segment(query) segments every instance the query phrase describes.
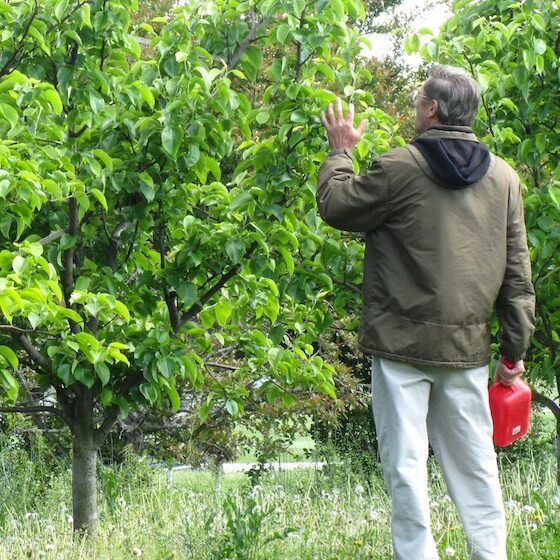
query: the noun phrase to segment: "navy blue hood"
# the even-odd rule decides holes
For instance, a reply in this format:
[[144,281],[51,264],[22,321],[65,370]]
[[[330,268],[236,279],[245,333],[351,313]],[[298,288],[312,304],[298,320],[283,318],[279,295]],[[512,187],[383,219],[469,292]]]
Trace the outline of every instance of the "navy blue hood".
[[[428,136],[424,137],[421,135],[411,142],[422,154],[433,172],[442,183],[445,188],[456,189],[466,188],[477,182],[485,175],[489,168],[491,159],[489,150],[484,144],[469,140]],[[429,129],[444,130],[457,130],[451,126],[434,126]]]

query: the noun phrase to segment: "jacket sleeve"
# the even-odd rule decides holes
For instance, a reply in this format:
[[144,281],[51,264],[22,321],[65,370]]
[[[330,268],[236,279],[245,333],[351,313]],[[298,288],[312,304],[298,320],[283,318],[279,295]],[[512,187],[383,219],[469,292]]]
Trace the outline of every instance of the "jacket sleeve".
[[387,210],[388,186],[387,174],[378,160],[365,176],[356,176],[353,167],[353,161],[350,150],[334,150],[327,158],[319,170],[316,198],[321,218],[330,225],[338,229],[348,231],[359,231],[363,232],[373,230],[383,222]]
[[507,241],[507,257],[505,274],[496,303],[497,316],[500,322],[500,339],[502,355],[513,361],[523,360],[535,327],[535,293],[531,278],[531,268],[524,220],[523,205],[519,181],[516,176],[517,182],[510,191],[508,210]]

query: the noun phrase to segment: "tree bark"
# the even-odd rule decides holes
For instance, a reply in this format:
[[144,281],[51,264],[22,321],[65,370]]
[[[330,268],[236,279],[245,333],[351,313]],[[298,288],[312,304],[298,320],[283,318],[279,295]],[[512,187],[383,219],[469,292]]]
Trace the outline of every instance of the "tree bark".
[[72,443],[73,450],[72,473],[73,507],[73,514],[74,530],[87,534],[91,534],[96,526],[98,516],[97,503],[97,489],[96,485],[97,479],[97,446],[94,435],[95,433],[93,417],[93,395],[91,390],[85,388],[76,396]]

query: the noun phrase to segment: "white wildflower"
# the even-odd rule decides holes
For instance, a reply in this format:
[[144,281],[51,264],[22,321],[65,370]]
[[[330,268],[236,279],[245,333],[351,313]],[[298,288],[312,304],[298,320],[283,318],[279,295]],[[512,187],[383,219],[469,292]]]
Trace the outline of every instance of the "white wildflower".
[[141,557],[142,555],[142,550],[140,548],[136,547],[132,549],[132,551],[135,557]]
[[450,557],[454,557],[455,555],[455,549],[452,547],[447,547],[445,550],[446,555]]
[[73,517],[70,515],[68,515],[66,519],[67,521],[67,523],[72,524],[73,522]]
[[514,500],[511,499],[505,502],[505,506],[506,508],[511,510],[515,510],[519,509],[519,503]]
[[371,508],[369,512],[369,519],[372,521],[376,521],[379,519],[380,515],[379,511],[373,508]]
[[525,504],[522,509],[527,513],[531,513],[535,512],[535,508],[532,506],[528,504]]
[[361,484],[357,484],[354,489],[354,491],[357,495],[361,495],[363,494],[365,490],[363,486]]
[[55,545],[52,543],[47,543],[44,548],[48,551],[51,551],[55,549]]

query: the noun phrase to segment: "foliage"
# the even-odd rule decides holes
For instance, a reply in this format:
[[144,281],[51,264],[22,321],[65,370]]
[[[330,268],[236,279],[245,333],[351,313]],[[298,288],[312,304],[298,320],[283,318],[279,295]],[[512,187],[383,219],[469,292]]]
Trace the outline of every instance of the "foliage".
[[[209,560],[215,539],[228,534],[225,500],[227,496],[238,496],[238,517],[248,523],[247,484],[244,475],[230,475],[217,479],[208,472],[177,473],[171,486],[167,485],[164,473],[156,472],[149,486],[142,480],[134,481],[139,467],[133,464],[119,471],[128,489],[115,499],[115,516],[103,515],[95,537],[86,542],[69,534],[70,488],[67,471],[63,468],[53,469],[48,480],[39,475],[34,479],[44,486],[44,493],[32,504],[29,500],[10,501],[4,516],[0,520],[0,557],[21,560],[25,558],[44,558],[48,560],[82,560],[89,558],[168,560],[179,558]],[[374,473],[372,485],[362,485],[350,475],[333,480],[311,469],[297,472],[275,473],[263,477],[255,499],[264,508],[274,508],[274,514],[265,518],[260,529],[261,544],[270,535],[292,526],[298,530],[287,538],[265,545],[255,555],[258,560],[288,558],[307,560],[314,558],[346,558],[383,560],[390,557],[390,505],[381,477]],[[508,558],[515,560],[555,558],[558,552],[558,505],[551,461],[541,456],[511,464],[502,457],[503,487],[508,528]],[[465,540],[456,511],[446,494],[443,480],[438,470],[430,462],[430,482],[432,521],[441,557],[446,557],[445,548],[454,547],[456,559],[466,557]],[[0,455],[0,463],[10,467],[9,476],[1,478],[0,496],[12,495],[29,480],[25,469],[38,467],[8,460],[12,455]],[[216,521],[209,534],[206,524],[210,510],[216,512]],[[105,508],[106,500],[102,498],[100,505]]]
[[365,34],[368,33],[373,33],[377,32],[378,25],[376,23],[376,19],[379,15],[388,11],[392,8],[401,4],[403,0],[365,0],[365,17],[358,22],[359,27],[361,32]]
[[[359,283],[362,249],[360,237],[334,232],[317,218],[314,197],[315,175],[327,149],[319,113],[340,91],[373,123],[357,149],[362,166],[396,141],[394,124],[361,86],[372,77],[357,58],[362,40],[345,22],[364,15],[360,1],[315,2],[268,0],[254,5],[228,0],[190,3],[177,9],[172,19],[158,18],[138,27],[152,41],[145,53],[129,27],[135,1],[25,0],[0,4],[0,192],[3,202],[0,212],[0,312],[0,381],[6,399],[19,406],[2,410],[53,413],[70,424],[75,449],[94,453],[116,422],[138,407],[156,408],[168,413],[197,404],[199,428],[218,414],[240,415],[253,397],[294,406],[300,392],[318,392],[334,397],[331,366],[316,351],[315,340],[338,320],[348,328],[356,327],[357,290],[333,290],[333,284]],[[23,384],[17,370],[20,361],[36,373]],[[212,362],[217,356],[236,359],[233,363]],[[74,468],[85,470],[84,455]]]
[[[206,521],[205,526],[209,536],[209,557],[218,560],[223,558],[245,560],[253,560],[259,557],[259,552],[272,542],[285,540],[289,535],[294,533],[296,529],[288,527],[263,536],[263,527],[268,518],[275,512],[272,503],[265,503],[259,496],[259,491],[254,491],[245,497],[237,493],[229,493],[223,499],[219,510],[211,511]],[[216,534],[216,524],[220,519],[220,515],[224,517],[225,525],[222,530]]]

